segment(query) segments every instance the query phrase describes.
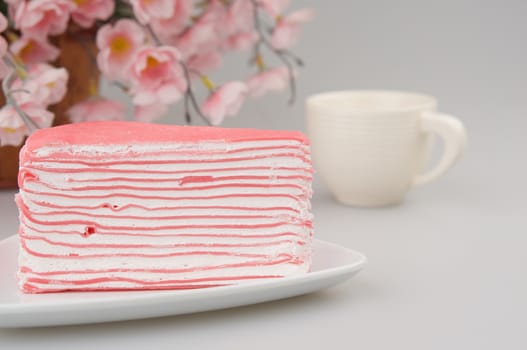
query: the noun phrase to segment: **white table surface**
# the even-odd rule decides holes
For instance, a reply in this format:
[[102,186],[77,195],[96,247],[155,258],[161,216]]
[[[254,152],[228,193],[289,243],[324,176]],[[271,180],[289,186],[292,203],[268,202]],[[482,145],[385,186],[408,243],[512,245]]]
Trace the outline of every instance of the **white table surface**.
[[[309,349],[331,346],[354,349],[527,349],[527,285],[525,281],[527,261],[526,211],[511,199],[518,197],[512,193],[506,203],[497,196],[492,200],[484,200],[495,190],[474,185],[460,174],[464,167],[460,165],[448,176],[434,185],[413,191],[402,206],[375,210],[357,209],[342,206],[334,202],[322,184],[315,182],[314,208],[316,236],[366,253],[370,264],[358,276],[339,286],[310,295],[256,305],[190,315],[114,323],[47,328],[0,330],[0,349],[143,349],[148,347],[178,349],[258,349],[287,348]],[[4,191],[0,193],[1,223],[0,237],[4,238],[17,232],[17,212],[12,200],[14,191]]]

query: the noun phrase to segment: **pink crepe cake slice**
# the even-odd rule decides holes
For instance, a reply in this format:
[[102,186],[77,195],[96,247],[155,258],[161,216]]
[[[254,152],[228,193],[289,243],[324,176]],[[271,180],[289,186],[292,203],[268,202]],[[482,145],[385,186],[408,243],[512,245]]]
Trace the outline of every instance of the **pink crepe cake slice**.
[[20,213],[20,228],[19,283],[23,292],[36,293],[82,290],[186,289],[225,285],[304,274],[310,269],[312,242],[312,217],[310,204],[312,172],[308,141],[304,135],[295,131],[278,131],[159,125],[128,122],[91,122],[39,130],[29,137],[21,153],[19,180],[20,191],[16,199]]

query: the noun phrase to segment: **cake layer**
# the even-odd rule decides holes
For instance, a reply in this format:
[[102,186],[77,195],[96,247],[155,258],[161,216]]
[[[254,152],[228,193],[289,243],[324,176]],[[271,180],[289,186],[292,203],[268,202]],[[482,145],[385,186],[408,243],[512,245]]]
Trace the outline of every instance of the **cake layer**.
[[29,138],[21,154],[21,166],[19,178],[20,192],[17,198],[21,222],[20,231],[21,245],[19,278],[23,290],[27,292],[45,292],[69,290],[147,289],[192,288],[229,284],[261,279],[282,277],[307,272],[310,266],[312,230],[310,205],[312,170],[307,139],[299,132],[148,125],[122,122],[99,122],[64,126],[38,131]]
[[243,158],[248,156],[257,157],[263,154],[276,153],[297,153],[301,155],[309,155],[309,147],[296,141],[284,140],[273,140],[256,142],[242,141],[228,144],[210,143],[205,146],[201,144],[175,144],[167,145],[161,144],[154,150],[144,145],[110,145],[79,145],[73,146],[63,145],[59,146],[51,144],[35,150],[32,156],[32,161],[38,160],[43,161],[49,160],[54,161],[92,161],[96,158],[102,162],[110,162],[121,161],[124,156],[134,156],[135,160],[148,159],[154,155],[158,160],[183,159],[191,160],[203,158],[210,159],[221,159],[226,157]]
[[[81,209],[96,214],[104,214],[116,212],[133,215],[147,212],[151,215],[174,213],[183,213],[194,209],[193,213],[204,212],[209,213],[213,210],[229,209],[252,210],[268,210],[272,208],[283,208],[288,211],[307,212],[309,203],[302,201],[300,197],[286,194],[227,194],[216,196],[199,196],[183,198],[173,198],[167,197],[155,199],[142,198],[125,194],[121,195],[116,194],[109,199],[107,195],[102,198],[93,198],[79,197],[83,202],[72,204],[71,198],[58,195],[48,195],[25,193],[19,195],[32,213],[43,213],[52,211]],[[205,199],[207,204],[202,204]]]

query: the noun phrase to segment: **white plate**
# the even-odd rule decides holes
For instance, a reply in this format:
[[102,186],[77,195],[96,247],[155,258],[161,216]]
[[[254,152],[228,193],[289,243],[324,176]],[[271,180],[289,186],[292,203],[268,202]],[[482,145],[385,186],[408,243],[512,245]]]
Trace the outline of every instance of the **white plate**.
[[313,267],[310,273],[299,276],[228,286],[188,290],[160,291],[94,292],[74,292],[43,294],[24,294],[19,292],[16,280],[18,245],[16,234],[0,242],[0,327],[24,327],[66,325],[126,320],[183,314],[252,304],[310,293],[336,284],[350,278],[360,270],[366,262],[366,257],[362,254],[337,245],[319,240],[314,241]]

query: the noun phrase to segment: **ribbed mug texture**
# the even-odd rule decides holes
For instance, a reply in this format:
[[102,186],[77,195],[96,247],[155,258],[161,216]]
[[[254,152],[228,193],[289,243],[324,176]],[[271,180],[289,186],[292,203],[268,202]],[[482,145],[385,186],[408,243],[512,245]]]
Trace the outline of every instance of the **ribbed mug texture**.
[[[389,205],[399,202],[411,185],[414,178],[422,169],[428,154],[429,135],[421,131],[420,115],[425,112],[435,110],[435,104],[433,100],[419,108],[413,109],[354,109],[348,110],[319,101],[315,98],[307,102],[307,128],[312,146],[312,155],[316,171],[323,179],[337,200],[346,204],[365,206]],[[380,95],[378,103],[383,103]]]

